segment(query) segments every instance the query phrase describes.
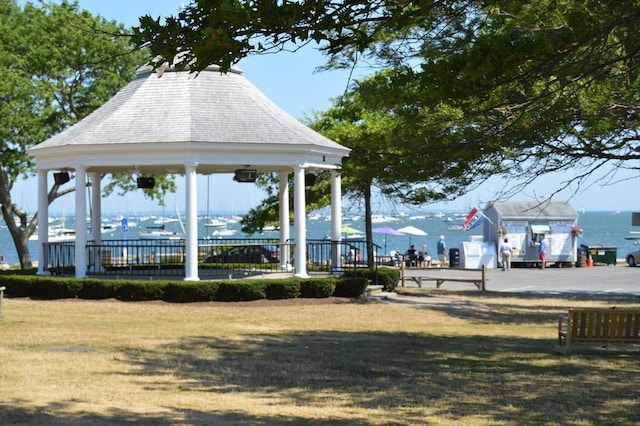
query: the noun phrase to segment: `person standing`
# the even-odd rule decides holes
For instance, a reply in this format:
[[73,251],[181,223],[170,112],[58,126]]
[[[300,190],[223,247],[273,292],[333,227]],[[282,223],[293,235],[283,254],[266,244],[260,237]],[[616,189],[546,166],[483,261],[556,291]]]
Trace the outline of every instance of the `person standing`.
[[440,235],[439,240],[437,244],[437,252],[440,264],[440,266],[444,266],[444,265],[446,261],[446,246],[445,239],[444,235]]
[[500,248],[500,251],[502,263],[502,271],[509,271],[511,266],[511,262],[512,250],[508,242],[508,238],[504,238],[503,242]]
[[544,234],[542,234],[541,236],[540,234],[539,247],[539,258],[541,262],[541,269],[544,270],[545,268],[545,264],[547,248],[548,247],[546,239]]

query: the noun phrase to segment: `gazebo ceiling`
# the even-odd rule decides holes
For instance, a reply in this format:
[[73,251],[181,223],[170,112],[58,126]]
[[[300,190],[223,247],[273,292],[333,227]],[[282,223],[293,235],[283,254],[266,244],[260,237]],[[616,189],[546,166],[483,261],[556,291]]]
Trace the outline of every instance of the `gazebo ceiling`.
[[185,164],[197,164],[198,174],[227,173],[239,168],[252,168],[262,172],[291,170],[295,166],[336,169],[350,150],[313,131],[278,107],[241,75],[241,71],[235,68],[223,75],[217,67],[210,67],[196,75],[171,68],[156,71],[144,66],[138,72],[137,78],[101,107],[73,126],[28,150],[37,160],[38,168],[48,170],[62,170],[84,166],[88,172],[183,173]]

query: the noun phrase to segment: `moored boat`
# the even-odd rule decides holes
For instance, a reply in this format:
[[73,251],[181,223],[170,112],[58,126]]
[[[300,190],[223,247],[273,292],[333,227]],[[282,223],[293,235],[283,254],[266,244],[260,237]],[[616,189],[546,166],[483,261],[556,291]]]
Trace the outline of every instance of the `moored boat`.
[[626,240],[640,240],[640,231],[629,231],[629,233],[628,235],[624,237]]

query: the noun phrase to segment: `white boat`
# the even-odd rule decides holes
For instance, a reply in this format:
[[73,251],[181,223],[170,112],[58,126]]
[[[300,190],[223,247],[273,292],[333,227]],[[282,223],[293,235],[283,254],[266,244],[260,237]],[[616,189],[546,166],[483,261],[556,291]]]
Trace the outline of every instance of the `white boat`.
[[[153,227],[148,226],[146,231],[141,231],[138,235],[138,239],[151,240],[164,240],[162,239],[176,240],[185,239],[186,233],[185,228],[180,216],[174,198],[174,207],[177,218],[168,218],[163,216],[163,218],[154,220],[154,224],[159,224],[159,226]],[[174,222],[178,222],[180,226],[181,232],[166,230],[164,225]]]
[[59,228],[55,229],[53,233],[49,232],[48,242],[68,242],[76,240],[76,234],[75,229],[65,228]]
[[139,233],[139,238],[145,240],[160,240],[165,239],[176,240],[185,238],[185,234],[164,230],[146,230],[148,231],[143,231]]
[[158,225],[162,225],[179,222],[179,220],[178,218],[170,217],[163,217],[154,220],[154,224]]
[[[66,242],[75,241],[76,237],[75,229],[65,228],[54,228],[49,230],[47,241],[50,242]],[[29,238],[30,241],[38,241],[38,234],[34,232]]]
[[5,260],[4,255],[0,255],[0,270],[6,270],[10,269],[10,267],[9,263]]
[[399,219],[392,216],[384,215],[372,215],[371,220],[372,223],[382,223],[398,221]]
[[216,229],[216,230],[212,232],[212,236],[217,237],[232,236],[236,234],[238,230],[229,229],[226,228],[222,229]]
[[640,240],[640,231],[629,231],[629,233],[628,235],[624,237],[626,240]]
[[216,218],[212,218],[204,225],[207,227],[226,227],[227,225],[227,221],[220,219]]
[[233,216],[226,218],[226,222],[229,224],[234,224],[239,222],[242,218],[239,216]]
[[343,234],[341,238],[343,239],[341,240],[356,241],[364,241],[365,239],[365,235],[363,234]]

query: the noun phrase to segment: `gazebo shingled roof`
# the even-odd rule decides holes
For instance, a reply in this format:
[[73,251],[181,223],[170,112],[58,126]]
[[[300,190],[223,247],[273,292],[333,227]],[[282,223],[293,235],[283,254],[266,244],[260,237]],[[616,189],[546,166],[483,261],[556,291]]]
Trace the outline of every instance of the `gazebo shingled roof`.
[[140,69],[137,78],[106,103],[80,122],[27,151],[38,159],[40,166],[50,169],[72,168],[75,163],[84,163],[89,170],[103,172],[143,171],[172,173],[186,161],[196,159],[200,165],[198,173],[224,173],[248,165],[261,171],[275,171],[289,168],[293,164],[314,164],[320,167],[334,168],[350,150],[311,130],[277,106],[244,77],[239,69],[233,68],[227,74],[223,74],[214,65],[195,75],[185,71],[177,72],[172,68],[157,72],[146,66]]

